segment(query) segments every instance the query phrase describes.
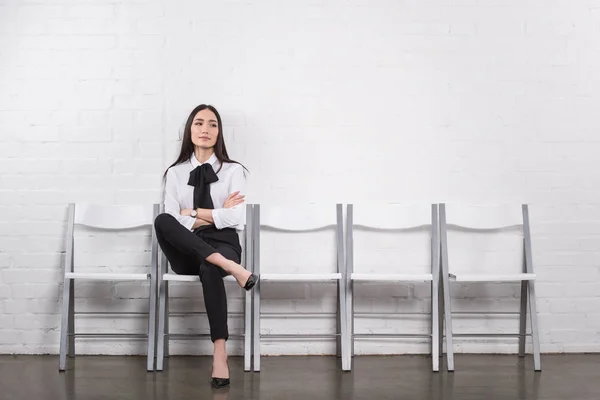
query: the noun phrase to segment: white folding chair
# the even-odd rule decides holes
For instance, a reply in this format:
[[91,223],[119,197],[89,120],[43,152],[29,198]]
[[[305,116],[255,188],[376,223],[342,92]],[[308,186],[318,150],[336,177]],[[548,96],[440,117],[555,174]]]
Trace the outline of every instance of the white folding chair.
[[[343,209],[341,203],[335,206],[315,204],[299,206],[280,206],[262,205],[255,204],[254,209],[253,258],[254,273],[260,275],[260,279],[254,289],[253,338],[253,368],[255,372],[260,372],[261,338],[268,337],[288,338],[292,337],[321,338],[335,337],[337,341],[337,350],[342,359],[342,370],[350,370],[350,356],[345,339],[347,326],[345,308],[346,304],[345,297],[346,293],[344,276],[345,272],[343,241]],[[291,282],[300,284],[313,283],[336,283],[338,292],[337,311],[337,332],[332,334],[283,334],[261,333],[261,286],[270,282]],[[260,239],[262,228],[270,228],[278,232],[297,233],[305,233],[326,230],[331,227],[335,227],[336,267],[337,272],[299,273],[286,273],[283,268],[278,272],[271,272],[261,273],[261,250]]]
[[[439,252],[438,209],[436,204],[430,205],[406,205],[396,204],[373,206],[347,204],[346,229],[347,297],[346,295],[349,329],[347,330],[352,354],[354,357],[354,339],[372,337],[387,338],[394,337],[429,338],[431,341],[432,371],[439,371],[439,264],[440,256]],[[354,309],[354,283],[369,283],[390,284],[420,282],[429,282],[431,290],[430,329],[430,334],[410,333],[355,333],[354,321],[357,314]],[[428,265],[407,265],[402,272],[397,266],[393,268],[393,272],[355,272],[355,229],[360,228],[375,229],[379,232],[389,231],[394,233],[420,231],[424,230],[429,231],[429,237],[428,244],[422,243],[428,247],[428,254],[424,257],[429,259]],[[414,312],[398,313],[394,312],[389,314],[424,314],[421,312]],[[397,260],[385,264],[398,264]],[[413,262],[417,264],[416,257]]]
[[[443,296],[446,345],[448,371],[454,371],[453,344],[453,337],[519,337],[519,356],[523,357],[525,353],[525,336],[532,336],[534,370],[541,371],[539,336],[534,282],[537,277],[533,270],[531,240],[528,205],[515,206],[505,205],[474,206],[440,204],[440,222]],[[454,333],[452,327],[452,311],[450,282],[521,282],[520,312],[460,312],[460,314],[486,314],[519,315],[519,333]],[[482,233],[496,233],[516,228],[521,231],[522,239],[518,238],[523,250],[517,250],[513,270],[504,259],[497,254],[490,258],[485,254],[479,255],[475,265],[466,261],[467,254],[453,254],[455,262],[449,262],[448,226],[452,226],[460,230]],[[494,271],[484,269],[487,260],[488,263],[502,261],[502,265],[494,265]],[[526,333],[527,304],[528,300],[531,333]]]
[[[75,337],[82,337],[143,338],[147,338],[147,371],[153,371],[154,367],[156,304],[156,282],[157,276],[158,246],[153,224],[154,219],[158,214],[159,204],[122,206],[75,204],[69,204],[65,260],[60,342],[59,371],[64,371],[66,366],[66,356],[75,357]],[[74,233],[76,225],[83,225],[91,228],[109,231],[122,231],[128,229],[144,227],[150,227],[152,232],[151,247],[151,264],[148,273],[94,272],[76,272],[74,267],[75,239]],[[74,287],[75,280],[107,281],[111,282],[134,281],[149,281],[149,312],[117,312],[95,313],[76,312],[74,305]],[[148,316],[148,331],[144,334],[118,333],[75,333],[75,318],[76,314],[96,314],[119,315],[143,314]]]
[[[198,275],[180,275],[168,272],[168,260],[162,252],[159,277],[159,299],[157,349],[157,360],[156,371],[162,371],[164,367],[164,357],[169,357],[169,344],[170,340],[182,339],[209,338],[210,334],[195,334],[169,333],[169,316],[192,315],[205,315],[206,311],[190,312],[170,312],[169,307],[169,282],[186,282],[200,284],[200,279]],[[244,312],[244,334],[230,334],[229,338],[244,338],[244,371],[250,371],[251,353],[251,293],[240,288],[245,297]],[[241,240],[243,264],[246,269],[252,271],[252,246],[250,245],[252,228],[252,204],[246,204],[246,223],[243,231],[238,231]],[[224,281],[238,283],[233,276],[229,275],[224,278]],[[229,315],[239,315],[239,313],[229,312]]]

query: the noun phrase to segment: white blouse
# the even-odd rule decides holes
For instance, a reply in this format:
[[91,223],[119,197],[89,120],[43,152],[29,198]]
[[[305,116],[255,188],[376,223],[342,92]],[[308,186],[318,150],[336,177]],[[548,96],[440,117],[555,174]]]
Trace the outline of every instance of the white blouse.
[[[246,195],[246,180],[244,168],[238,164],[225,162],[217,175],[219,180],[210,185],[211,197],[215,208],[212,212],[215,228],[220,229],[230,227],[240,230],[244,229],[246,217],[246,203],[244,202],[231,208],[223,208],[225,200],[232,193],[238,191],[240,195]],[[190,172],[198,166],[204,164],[199,162],[193,153],[188,161],[170,168],[167,173],[166,177],[164,197],[165,212],[171,214],[184,226],[191,231],[195,221],[193,217],[179,215],[182,209],[192,209],[194,187],[188,184]],[[214,172],[218,171],[221,164],[214,153],[206,162],[212,165]]]

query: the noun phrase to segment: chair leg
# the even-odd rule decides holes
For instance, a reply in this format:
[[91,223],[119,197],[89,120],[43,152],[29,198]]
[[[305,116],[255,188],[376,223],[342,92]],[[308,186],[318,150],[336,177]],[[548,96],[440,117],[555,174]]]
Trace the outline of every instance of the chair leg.
[[170,341],[169,337],[170,329],[170,320],[169,316],[170,308],[169,285],[169,281],[165,281],[165,317],[164,322],[165,326],[164,333],[165,331],[164,342],[164,356],[169,358],[170,354]]
[[340,325],[339,336],[341,348],[342,368],[343,371],[351,371],[351,359],[348,344],[349,346],[348,335],[348,326],[346,306],[346,294],[347,296],[346,282],[344,282],[344,276],[338,281],[339,297],[339,301],[338,301]]
[[443,295],[443,286],[440,280],[438,283],[438,339],[439,357],[443,357],[443,353],[444,353],[443,349],[444,327],[444,318],[445,312],[444,308]]
[[66,360],[68,348],[69,315],[71,298],[70,292],[71,286],[71,279],[65,279],[63,286],[63,299],[61,321],[60,347],[59,360],[59,371],[64,371],[66,366]]
[[74,300],[75,284],[75,280],[71,278],[70,282],[69,297],[69,311],[68,334],[68,342],[69,340],[68,353],[69,357],[72,358],[75,356],[75,319]]
[[158,321],[157,349],[156,360],[156,371],[163,371],[163,366],[165,354],[165,343],[168,339],[168,336],[165,335],[166,321],[168,318],[166,304],[166,299],[167,295],[166,291],[167,281],[161,280],[159,287],[159,298]]
[[439,301],[438,296],[439,294],[437,286],[440,284],[432,280],[431,285],[431,342],[432,370],[434,372],[439,372],[439,325],[439,311],[438,307],[439,305]]
[[349,334],[350,357],[355,357],[355,309],[354,286],[354,281],[350,278],[348,285],[348,300],[350,304],[347,311],[349,314],[349,320],[350,318],[349,325],[350,325]]
[[147,354],[147,371],[154,371],[155,358],[156,336],[156,276],[152,274],[150,282],[149,305],[148,337]]
[[244,371],[250,371],[251,369],[252,335],[252,311],[251,292],[246,291],[245,295],[244,314],[244,321],[245,325],[244,334]]
[[452,330],[451,298],[450,294],[449,281],[447,274],[443,274],[443,281],[444,287],[443,291],[444,295],[444,303],[445,325],[446,348],[447,356],[447,365],[448,371],[454,371],[453,345]]
[[540,345],[538,324],[537,317],[537,312],[535,294],[535,288],[533,280],[529,280],[528,283],[529,303],[530,310],[530,321],[532,336],[533,351],[534,361],[534,367],[535,371],[541,371]]
[[520,312],[519,335],[519,357],[524,357],[525,353],[526,345],[526,339],[527,301],[528,290],[527,289],[527,281],[521,281],[520,307]]
[[256,284],[254,288],[254,311],[253,316],[254,322],[253,327],[254,325],[253,337],[254,345],[253,364],[254,372],[260,372],[260,330],[261,332],[260,323],[260,290],[262,285],[262,281],[260,279]]
[[341,325],[341,309],[340,305],[341,293],[340,283],[338,281],[336,293],[336,297],[338,300],[336,303],[336,335],[337,333],[336,340],[336,357],[341,359],[342,355],[342,342],[344,339],[340,332],[342,332]]

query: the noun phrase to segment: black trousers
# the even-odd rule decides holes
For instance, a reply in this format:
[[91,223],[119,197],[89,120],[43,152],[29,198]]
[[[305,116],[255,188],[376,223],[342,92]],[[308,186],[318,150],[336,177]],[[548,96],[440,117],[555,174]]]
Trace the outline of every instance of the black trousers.
[[199,275],[202,285],[205,305],[210,327],[211,340],[228,339],[227,308],[227,299],[223,278],[229,274],[221,268],[207,261],[206,257],[216,252],[228,259],[240,263],[241,257],[241,248],[237,231],[232,228],[218,230],[213,226],[202,227],[192,232],[185,228],[171,215],[166,212],[157,216],[155,220],[155,226],[158,243],[171,265],[171,269],[177,274],[186,275]]

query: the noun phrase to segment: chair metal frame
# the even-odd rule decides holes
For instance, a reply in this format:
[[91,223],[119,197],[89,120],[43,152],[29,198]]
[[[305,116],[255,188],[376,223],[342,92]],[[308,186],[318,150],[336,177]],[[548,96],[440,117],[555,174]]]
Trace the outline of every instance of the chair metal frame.
[[[295,227],[274,225],[270,223],[261,224],[261,205],[255,203],[253,221],[253,259],[254,273],[260,275],[260,279],[254,288],[253,321],[253,371],[260,372],[261,338],[266,337],[288,338],[293,337],[316,338],[328,338],[333,337],[337,339],[336,343],[337,355],[341,358],[342,370],[350,371],[350,354],[346,337],[347,324],[346,301],[344,249],[343,236],[343,204],[336,204],[336,224],[313,224],[313,226]],[[279,282],[312,283],[337,282],[338,309],[336,314],[337,332],[332,334],[262,334],[260,330],[261,322],[261,286],[270,281]],[[326,228],[334,225],[336,230],[336,239],[337,273],[311,274],[260,273],[261,264],[260,255],[260,245],[261,227],[269,227],[288,232],[300,232]],[[268,313],[273,316],[276,313]],[[280,210],[283,214],[286,211]]]
[[[377,337],[384,338],[404,337],[413,338],[427,338],[431,339],[432,370],[435,372],[439,371],[440,344],[440,323],[441,315],[439,274],[440,256],[438,213],[437,204],[431,204],[430,222],[424,223],[422,218],[414,213],[404,221],[394,221],[384,226],[354,224],[354,204],[348,204],[346,215],[346,260],[347,266],[346,283],[347,293],[346,297],[349,327],[347,331],[349,346],[353,357],[354,355],[354,344],[355,338]],[[357,314],[354,310],[354,281],[360,282],[393,283],[430,282],[431,296],[431,308],[429,313],[417,313],[424,315],[429,314],[431,319],[431,329],[430,334],[418,334],[396,333],[385,334],[381,333],[374,333],[356,334],[354,328],[354,321]],[[431,262],[431,274],[402,273],[394,274],[383,274],[375,273],[363,274],[354,272],[354,226],[364,226],[384,230],[400,230],[404,231],[426,226],[430,226],[431,242],[430,258]],[[398,315],[405,314],[416,314],[414,313],[393,313]]]
[[[147,338],[147,371],[154,371],[156,312],[156,290],[158,251],[158,245],[153,223],[154,219],[158,214],[159,204],[128,206],[118,206],[90,205],[70,203],[68,210],[67,234],[65,239],[66,249],[64,264],[63,299],[61,321],[59,361],[59,371],[66,371],[67,352],[70,358],[75,356],[75,337],[143,338]],[[151,260],[150,271],[144,274],[91,272],[75,272],[74,263],[74,231],[76,225],[84,225],[92,228],[113,231],[149,226],[151,227]],[[74,302],[75,280],[110,281],[149,281],[149,312],[76,312]],[[116,333],[75,333],[75,318],[76,314],[95,315],[132,315],[137,314],[148,315],[148,331],[144,334]],[[125,220],[129,222],[119,222],[119,215]]]
[[[536,277],[533,266],[531,237],[529,215],[529,208],[527,204],[522,204],[520,220],[509,224],[500,222],[503,216],[507,216],[514,220],[516,216],[515,211],[508,210],[503,213],[498,211],[492,219],[493,223],[486,224],[482,222],[469,227],[464,224],[453,224],[466,228],[474,229],[497,230],[512,226],[518,226],[522,229],[523,237],[523,262],[522,269],[523,273],[519,274],[470,275],[452,274],[449,269],[447,234],[447,216],[446,203],[439,204],[441,242],[440,240],[444,315],[447,361],[447,369],[454,372],[453,337],[519,337],[518,353],[519,357],[525,357],[525,342],[527,335],[532,337],[534,371],[541,371],[540,346],[535,290],[535,282]],[[451,290],[450,281],[467,282],[521,282],[520,312],[486,312],[485,314],[519,315],[519,333],[481,333],[457,334],[453,332],[452,322]],[[526,333],[527,317],[527,308],[528,302],[531,333]],[[474,312],[463,312],[460,314],[479,314]]]

